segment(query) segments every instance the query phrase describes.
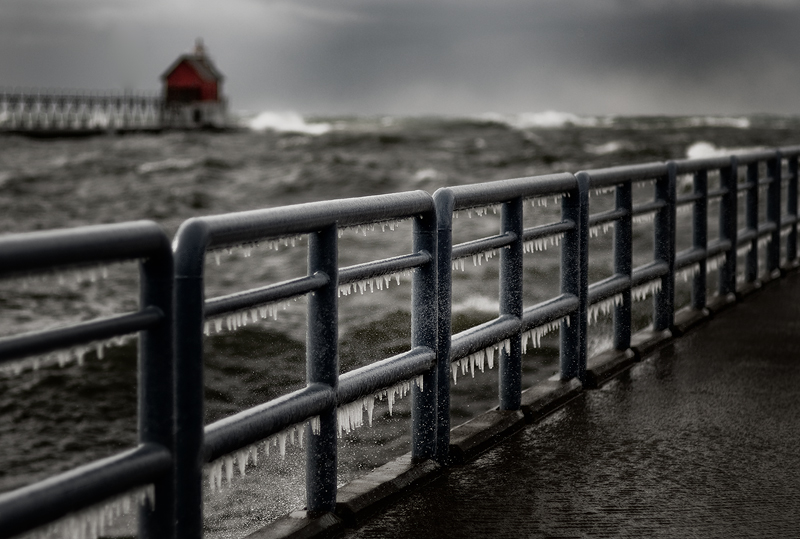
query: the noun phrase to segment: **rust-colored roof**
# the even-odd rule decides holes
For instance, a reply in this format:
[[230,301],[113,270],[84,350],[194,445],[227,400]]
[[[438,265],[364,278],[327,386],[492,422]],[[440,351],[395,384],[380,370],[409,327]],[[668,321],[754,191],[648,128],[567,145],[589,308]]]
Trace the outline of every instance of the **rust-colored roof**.
[[225,78],[213,64],[207,55],[183,54],[159,77],[163,80],[167,78],[179,65],[185,61],[192,67],[203,80],[210,81],[221,81]]

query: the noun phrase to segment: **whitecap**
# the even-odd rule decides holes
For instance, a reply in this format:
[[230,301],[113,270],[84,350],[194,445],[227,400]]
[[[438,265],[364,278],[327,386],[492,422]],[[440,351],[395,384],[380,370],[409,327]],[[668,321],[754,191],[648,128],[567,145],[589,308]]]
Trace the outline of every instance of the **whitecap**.
[[717,147],[711,143],[704,141],[698,141],[691,145],[686,151],[686,157],[689,159],[697,159],[715,157],[721,157],[755,151],[762,149],[762,147],[738,148],[733,148]]
[[164,160],[152,162],[147,162],[142,164],[137,167],[137,172],[141,174],[149,174],[154,172],[158,172],[174,170],[181,170],[189,168],[195,164],[194,160],[186,158],[169,158]]
[[317,123],[307,123],[301,115],[295,112],[291,111],[278,112],[274,111],[264,111],[246,122],[247,127],[255,131],[264,131],[269,130],[281,133],[300,133],[314,135],[321,135],[331,130],[331,124],[323,122]]

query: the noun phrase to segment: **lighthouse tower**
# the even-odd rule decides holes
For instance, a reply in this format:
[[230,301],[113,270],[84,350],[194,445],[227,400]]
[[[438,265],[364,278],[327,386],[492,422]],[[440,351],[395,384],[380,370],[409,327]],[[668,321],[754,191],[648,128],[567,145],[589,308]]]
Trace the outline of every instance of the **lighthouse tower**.
[[163,83],[163,94],[162,127],[186,129],[197,128],[222,128],[226,126],[226,115],[227,103],[221,92],[223,77],[206,53],[202,40],[198,39],[192,54],[181,55],[161,76]]

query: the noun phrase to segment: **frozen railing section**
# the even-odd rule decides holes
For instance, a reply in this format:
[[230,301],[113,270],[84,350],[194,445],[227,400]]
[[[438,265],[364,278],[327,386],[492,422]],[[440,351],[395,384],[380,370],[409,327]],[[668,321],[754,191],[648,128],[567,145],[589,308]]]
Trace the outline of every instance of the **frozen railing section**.
[[[476,368],[493,367],[496,348],[498,357],[500,410],[519,410],[521,395],[521,360],[523,337],[534,336],[535,341],[557,321],[561,321],[561,338],[577,345],[577,338],[567,321],[579,312],[577,275],[573,270],[580,248],[577,209],[580,203],[576,179],[572,174],[564,173],[538,177],[522,178],[440,189],[435,194],[438,224],[438,301],[439,305],[437,361],[438,423],[437,459],[444,462],[448,453],[450,422],[450,378],[456,383],[459,371],[474,373]],[[500,254],[499,288],[500,292],[499,315],[494,319],[451,336],[452,272],[456,262],[472,257],[479,262],[484,253]],[[561,295],[541,304],[524,308],[522,300],[523,278],[523,254],[551,241],[555,246],[556,240],[561,243],[562,255]],[[461,212],[485,214],[478,209],[499,207],[500,217],[499,234],[453,245],[454,216]],[[560,221],[525,229],[523,221],[524,201],[534,201],[529,207],[536,211],[536,200],[545,200],[549,196],[562,203],[562,217]],[[562,362],[570,361],[572,348],[562,345]]]
[[[798,146],[725,157],[657,163],[515,179],[439,189],[433,196],[421,191],[323,202],[192,219],[182,225],[172,247],[156,224],[142,222],[0,237],[0,278],[15,278],[129,260],[140,260],[140,310],[56,329],[0,339],[0,367],[26,366],[32,358],[74,350],[132,333],[139,335],[139,447],[0,496],[0,539],[39,529],[40,536],[56,529],[76,537],[102,529],[105,519],[131,500],[145,500],[139,521],[141,538],[200,539],[203,535],[203,482],[219,488],[272,447],[280,453],[293,441],[306,446],[306,505],[311,515],[335,510],[338,437],[370,420],[376,399],[412,396],[412,457],[447,464],[450,434],[450,387],[462,376],[498,366],[500,410],[519,410],[521,402],[521,362],[526,346],[538,346],[543,335],[559,330],[560,378],[587,381],[587,325],[599,315],[613,312],[614,348],[626,351],[631,345],[631,302],[653,296],[653,330],[675,329],[675,280],[692,280],[691,307],[707,307],[707,272],[718,271],[716,294],[724,299],[737,292],[737,256],[745,257],[744,287],[779,274],[783,263],[797,266]],[[208,334],[276,315],[285,303],[300,298],[307,299],[306,387],[204,426],[203,338]],[[338,357],[338,297],[384,286],[410,272],[412,281],[410,350],[340,375]],[[285,244],[304,244],[309,252],[306,271],[289,280],[206,299],[204,269],[208,253],[240,247],[247,252],[260,243],[272,248]],[[476,266],[499,256],[499,310],[495,318],[452,335],[453,271],[471,258]],[[341,268],[338,263],[339,231],[349,228],[359,233],[405,220],[413,222],[412,252]],[[525,255],[548,247],[561,249],[559,292],[534,305],[523,305],[524,278]],[[592,236],[613,230],[614,274],[593,283],[588,283]],[[454,245],[453,234],[481,228],[453,218],[460,213],[482,215],[499,213],[498,233]],[[632,226],[653,221],[653,254],[633,268]],[[691,247],[676,250],[677,209],[691,216]],[[525,228],[524,208],[535,223],[554,214],[543,202],[552,198],[561,204],[561,216],[547,223]],[[709,238],[709,203],[718,204],[718,233]],[[653,198],[641,201],[642,186],[653,189]],[[760,250],[765,250],[764,273],[759,270]],[[602,206],[613,192],[614,207]],[[764,219],[759,209],[764,196]]]
[[[183,223],[175,239],[176,299],[181,315],[176,320],[176,366],[180,375],[176,380],[176,430],[181,433],[176,442],[178,495],[177,500],[177,537],[202,537],[202,465],[213,460],[211,482],[221,484],[221,457],[227,474],[233,474],[233,454],[243,470],[256,444],[271,437],[296,432],[296,424],[307,423],[305,432],[307,509],[312,513],[333,511],[336,502],[337,436],[342,428],[358,426],[363,409],[385,392],[389,400],[412,391],[412,453],[416,459],[433,458],[436,444],[435,360],[436,336],[436,222],[433,201],[429,193],[415,192],[322,202],[194,219]],[[203,427],[203,336],[207,321],[234,315],[234,321],[260,316],[262,306],[278,304],[299,297],[307,297],[307,387]],[[340,375],[338,359],[338,295],[367,286],[383,286],[389,278],[412,271],[412,345],[409,351]],[[308,266],[306,274],[293,279],[221,297],[204,299],[204,263],[207,251],[304,235],[308,241]],[[413,247],[408,254],[341,268],[338,264],[339,231],[348,227],[363,231],[410,218],[413,222]]]
[[[173,351],[172,347],[173,277],[172,255],[169,240],[157,224],[146,221],[13,235],[0,238],[0,278],[33,276],[43,272],[74,269],[124,261],[140,261],[140,309],[136,312],[0,339],[0,366],[24,363],[29,356],[39,357],[110,340],[133,333],[139,333],[139,447],[75,469],[40,482],[0,495],[0,538],[8,538],[33,530],[33,536],[71,536],[95,539],[110,519],[126,508],[141,505],[135,501],[148,499],[140,508],[139,533],[142,538],[172,538],[174,486],[171,470],[173,466]],[[143,498],[136,493],[151,493]]]

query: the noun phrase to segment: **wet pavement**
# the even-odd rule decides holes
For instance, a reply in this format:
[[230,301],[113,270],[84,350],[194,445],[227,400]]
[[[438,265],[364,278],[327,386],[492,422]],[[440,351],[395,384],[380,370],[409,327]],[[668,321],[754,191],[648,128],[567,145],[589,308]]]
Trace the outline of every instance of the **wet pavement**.
[[800,274],[796,273],[768,286],[651,356],[599,389],[588,391],[545,420],[525,428],[463,467],[454,468],[346,534],[346,538],[451,538],[684,537],[800,537]]

